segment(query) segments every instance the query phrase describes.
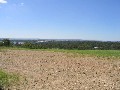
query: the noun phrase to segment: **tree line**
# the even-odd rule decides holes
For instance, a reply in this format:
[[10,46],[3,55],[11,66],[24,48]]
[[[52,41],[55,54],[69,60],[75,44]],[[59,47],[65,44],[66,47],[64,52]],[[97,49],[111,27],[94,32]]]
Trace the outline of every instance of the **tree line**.
[[71,49],[86,50],[96,50],[94,49],[103,50],[120,50],[120,42],[107,42],[93,41],[48,41],[50,42],[45,42],[33,44],[29,42],[27,42],[24,44],[19,46],[26,48],[35,49],[68,49],[73,50]]
[[120,42],[110,42],[94,41],[50,41],[37,43],[33,42],[35,43],[28,41],[27,41],[23,44],[14,44],[8,39],[4,39],[0,44],[0,46],[4,46],[19,47],[23,48],[38,49],[66,49],[73,50],[71,49],[86,50],[97,50],[95,49],[102,50],[120,50]]

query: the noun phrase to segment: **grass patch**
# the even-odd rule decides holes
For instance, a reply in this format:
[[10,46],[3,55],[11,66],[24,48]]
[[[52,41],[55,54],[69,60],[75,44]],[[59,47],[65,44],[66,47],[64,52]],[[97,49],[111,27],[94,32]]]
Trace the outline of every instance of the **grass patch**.
[[19,80],[19,77],[18,76],[14,74],[10,74],[2,70],[0,70],[0,87],[1,89],[0,90],[3,89],[4,89],[16,84]]
[[59,50],[52,50],[56,52],[57,51],[64,52],[77,54],[75,53],[79,54],[84,55],[96,56],[103,57],[107,57],[120,58],[120,50],[63,50],[57,49]]
[[117,58],[120,58],[120,50],[72,50],[58,49],[33,49],[25,48],[11,47],[5,47],[1,49],[1,50],[5,49],[3,50],[7,49],[14,50],[27,50],[40,51],[47,51],[60,52],[70,53],[84,55],[94,56],[103,57]]
[[39,49],[43,51],[47,51],[60,52],[69,53],[81,55],[93,56],[104,57],[116,58],[120,58],[120,50],[72,50],[58,49]]

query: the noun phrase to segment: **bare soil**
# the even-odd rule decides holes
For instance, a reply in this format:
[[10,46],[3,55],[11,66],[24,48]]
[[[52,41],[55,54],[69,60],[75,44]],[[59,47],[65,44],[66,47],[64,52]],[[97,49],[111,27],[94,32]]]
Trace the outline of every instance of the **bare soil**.
[[3,52],[0,52],[0,68],[5,70],[8,72],[13,72],[18,74],[23,77],[24,77],[24,80],[21,79],[21,84],[20,84],[16,86],[10,87],[10,90],[120,90],[120,60],[113,60],[109,58],[103,58],[84,56],[75,55],[68,53],[70,54],[60,52],[42,51],[21,50],[20,50],[7,50]]

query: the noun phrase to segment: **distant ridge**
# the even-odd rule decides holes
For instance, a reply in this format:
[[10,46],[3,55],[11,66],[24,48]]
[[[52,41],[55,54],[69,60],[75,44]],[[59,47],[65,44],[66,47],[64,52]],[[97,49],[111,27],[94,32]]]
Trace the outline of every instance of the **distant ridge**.
[[13,41],[16,40],[20,41],[18,40],[22,41],[20,40],[25,41],[23,40],[27,41],[28,39],[28,41],[35,40],[40,40],[53,41],[93,41],[106,42],[120,42],[120,41],[108,41],[96,40],[89,40],[77,39],[46,39],[34,38],[0,38],[0,41],[4,39],[9,39]]

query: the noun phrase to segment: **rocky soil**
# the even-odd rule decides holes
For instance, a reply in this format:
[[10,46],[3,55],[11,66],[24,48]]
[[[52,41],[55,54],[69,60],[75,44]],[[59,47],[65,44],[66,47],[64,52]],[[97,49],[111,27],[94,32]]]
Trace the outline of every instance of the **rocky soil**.
[[5,70],[8,72],[13,72],[18,74],[23,77],[24,77],[24,80],[21,79],[21,84],[17,86],[10,87],[10,90],[120,90],[120,60],[113,60],[109,58],[100,58],[96,57],[82,56],[64,53],[60,52],[44,51],[40,51],[22,50],[8,50],[0,52],[0,68]]

